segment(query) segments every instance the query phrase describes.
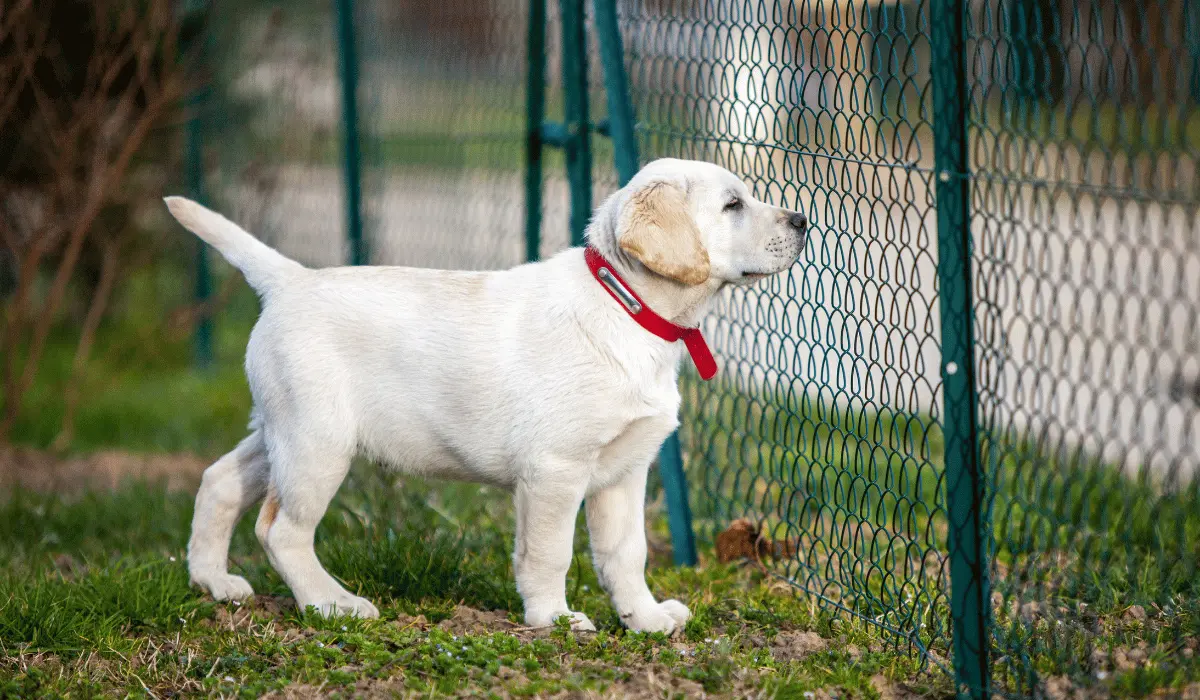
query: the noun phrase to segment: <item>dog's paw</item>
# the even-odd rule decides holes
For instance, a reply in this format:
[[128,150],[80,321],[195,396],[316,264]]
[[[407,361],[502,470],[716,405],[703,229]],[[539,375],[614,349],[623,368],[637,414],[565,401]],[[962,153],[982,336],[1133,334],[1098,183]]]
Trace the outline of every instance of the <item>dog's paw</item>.
[[526,626],[539,628],[553,626],[556,620],[561,617],[571,618],[571,629],[577,631],[596,631],[595,626],[584,613],[569,611],[560,611],[551,613],[527,613],[526,618]]
[[253,588],[243,577],[225,573],[216,573],[212,574],[195,574],[191,576],[192,583],[207,590],[216,601],[242,601],[254,596]]
[[331,600],[313,601],[306,602],[302,607],[306,609],[312,607],[323,617],[348,616],[369,619],[378,618],[380,614],[376,606],[366,599],[345,593]]
[[630,630],[644,632],[662,632],[669,635],[677,631],[681,630],[691,615],[687,607],[679,601],[671,599],[628,613],[621,615],[622,621]]
[[674,619],[680,627],[684,626],[688,620],[693,616],[688,607],[680,601],[673,599],[668,599],[659,603],[659,607]]

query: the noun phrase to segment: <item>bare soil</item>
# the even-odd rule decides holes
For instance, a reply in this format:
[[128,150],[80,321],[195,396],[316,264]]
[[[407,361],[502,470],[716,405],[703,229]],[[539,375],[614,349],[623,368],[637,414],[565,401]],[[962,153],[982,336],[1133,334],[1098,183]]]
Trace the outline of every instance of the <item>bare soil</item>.
[[0,445],[0,492],[18,487],[38,491],[72,492],[90,489],[114,489],[127,479],[166,483],[170,489],[193,489],[198,483],[202,473],[211,463],[210,459],[191,454],[169,454],[135,453],[113,450],[101,451],[87,455],[59,455],[49,451]]

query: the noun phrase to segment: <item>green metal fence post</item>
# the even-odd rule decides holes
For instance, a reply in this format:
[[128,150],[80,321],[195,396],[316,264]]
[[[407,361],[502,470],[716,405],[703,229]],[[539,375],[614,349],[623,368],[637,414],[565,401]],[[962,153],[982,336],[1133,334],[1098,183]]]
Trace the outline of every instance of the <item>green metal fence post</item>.
[[1184,3],[1185,40],[1189,61],[1189,98],[1194,102],[1200,102],[1200,7],[1195,3]]
[[615,0],[594,0],[595,21],[603,69],[609,117],[609,129],[614,146],[616,171],[622,186],[632,179],[639,167],[638,145],[636,139],[634,117],[625,70],[623,50],[616,9]]
[[542,198],[542,128],[545,112],[545,68],[546,64],[545,45],[546,0],[530,0],[527,40],[526,133],[525,186],[525,226],[526,260],[531,262],[540,258],[540,234]]
[[1032,35],[1027,25],[1036,7],[1024,0],[1010,0],[1001,7],[1004,13],[1002,24],[1007,32],[1007,58],[1011,68],[1011,84],[1015,86],[1016,99],[1025,102],[1036,99],[1037,79],[1036,63],[1038,59],[1034,54],[1029,40]]
[[[639,165],[638,148],[632,104],[630,98],[624,63],[624,56],[616,9],[615,0],[594,0],[596,27],[603,66],[609,117],[609,129],[614,146],[615,162],[620,184],[624,185],[636,175]],[[698,563],[686,479],[682,466],[680,441],[677,433],[673,433],[664,443],[660,451],[659,464],[666,500],[675,561],[677,565],[693,566]]]
[[358,110],[358,85],[359,69],[356,46],[356,32],[354,4],[353,0],[336,0],[338,50],[341,75],[341,94],[343,113],[343,156],[346,197],[347,235],[349,246],[350,265],[367,264],[368,258],[363,232],[362,199],[362,170]]
[[933,0],[930,6],[938,242],[938,265],[944,411],[945,479],[949,526],[951,598],[954,667],[960,697],[985,698],[990,694],[988,654],[989,650],[990,600],[984,531],[984,479],[979,458],[970,245],[966,59],[964,0]]
[[[204,101],[203,90],[199,88],[189,99],[190,114],[186,124],[185,165],[188,196],[197,202],[206,203],[203,182],[202,110]],[[213,362],[213,325],[211,312],[206,307],[199,317],[193,338],[195,361],[200,368],[210,368]],[[195,275],[194,299],[197,305],[203,308],[210,302],[212,294],[211,272],[206,244],[196,238],[197,245],[194,259]]]
[[571,195],[570,232],[572,246],[583,245],[586,226],[590,218],[592,209],[590,127],[588,112],[587,55],[583,0],[560,0],[562,28],[563,80],[565,102],[566,138],[565,148]]
[[678,432],[674,432],[664,441],[659,454],[659,463],[668,515],[674,561],[677,566],[695,566],[698,562],[698,558],[688,494],[688,487],[681,459],[681,447]]
[[[204,186],[203,119],[208,96],[207,76],[203,73],[208,55],[208,4],[204,2],[185,3],[184,12],[191,16],[202,15],[199,20],[199,34],[193,39],[199,46],[195,86],[188,98],[188,118],[185,125],[184,171],[188,196],[199,203],[208,204]],[[195,303],[204,310],[199,317],[193,339],[195,364],[202,369],[211,368],[213,361],[213,324],[211,310],[207,308],[212,296],[211,271],[206,244],[196,238],[194,295]]]

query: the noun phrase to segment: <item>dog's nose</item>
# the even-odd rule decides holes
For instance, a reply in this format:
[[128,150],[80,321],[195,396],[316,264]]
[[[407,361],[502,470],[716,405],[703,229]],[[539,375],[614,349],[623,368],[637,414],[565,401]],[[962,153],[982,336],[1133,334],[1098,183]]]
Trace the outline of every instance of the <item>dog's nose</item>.
[[797,232],[802,233],[805,231],[808,223],[806,218],[802,213],[794,212],[789,216],[788,221],[789,226],[796,230]]

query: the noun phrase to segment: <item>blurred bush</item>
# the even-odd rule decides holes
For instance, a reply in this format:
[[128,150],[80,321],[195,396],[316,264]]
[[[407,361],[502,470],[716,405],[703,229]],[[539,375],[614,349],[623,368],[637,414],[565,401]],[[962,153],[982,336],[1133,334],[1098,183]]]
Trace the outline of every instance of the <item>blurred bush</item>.
[[188,78],[188,33],[171,0],[0,0],[0,301],[0,443],[6,442],[43,363],[48,343],[62,342],[61,333],[67,327],[75,347],[72,369],[62,388],[67,395],[60,444],[69,442],[76,395],[72,388],[88,357],[98,329],[123,281],[133,269],[152,263],[160,247],[151,232],[163,224],[143,215],[148,204],[155,205],[169,171],[163,162],[171,148]]

